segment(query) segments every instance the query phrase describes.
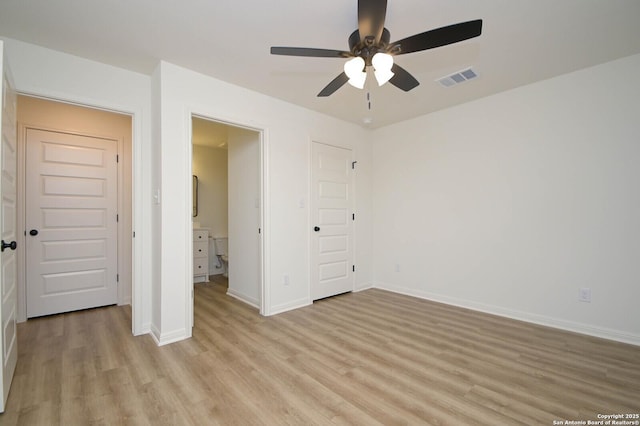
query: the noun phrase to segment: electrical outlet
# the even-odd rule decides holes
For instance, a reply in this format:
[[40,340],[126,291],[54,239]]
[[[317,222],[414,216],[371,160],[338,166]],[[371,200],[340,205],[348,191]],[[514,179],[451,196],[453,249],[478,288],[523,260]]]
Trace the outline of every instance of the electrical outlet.
[[591,289],[589,288],[580,288],[579,291],[579,301],[583,302],[587,302],[590,303],[591,301]]
[[285,274],[283,277],[283,282],[284,286],[289,286],[290,284],[290,279],[288,274]]

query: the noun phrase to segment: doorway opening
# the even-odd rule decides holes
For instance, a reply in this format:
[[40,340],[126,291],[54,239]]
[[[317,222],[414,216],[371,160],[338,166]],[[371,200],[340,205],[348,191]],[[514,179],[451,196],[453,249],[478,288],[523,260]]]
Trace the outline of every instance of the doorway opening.
[[[23,321],[30,317],[111,304],[132,305],[132,273],[133,253],[131,239],[133,224],[132,191],[132,116],[98,109],[24,95],[18,96],[18,224],[20,243],[18,277],[18,319]],[[31,299],[33,290],[40,285],[40,301],[58,300],[51,306],[32,309],[36,303]],[[79,304],[68,303],[73,296],[79,299]],[[95,204],[98,199],[104,199],[104,205]],[[74,288],[68,288],[70,282],[74,283]],[[65,267],[74,264],[74,270]],[[33,272],[43,269],[43,274]],[[45,290],[51,294],[42,294]]]
[[263,131],[193,114],[191,120],[192,159],[191,170],[193,186],[193,256],[194,286],[200,283],[228,283],[226,294],[242,301],[264,312],[263,231]]

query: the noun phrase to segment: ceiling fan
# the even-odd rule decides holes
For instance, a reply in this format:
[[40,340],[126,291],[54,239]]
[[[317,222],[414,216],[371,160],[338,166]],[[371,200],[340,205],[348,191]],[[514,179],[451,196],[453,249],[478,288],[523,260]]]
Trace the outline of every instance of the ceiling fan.
[[358,28],[348,38],[349,51],[298,47],[271,47],[271,54],[293,56],[340,58],[352,58],[344,64],[344,71],[319,92],[317,97],[327,97],[348,82],[352,85],[361,89],[364,87],[367,67],[373,67],[376,79],[379,85],[389,82],[395,86],[407,92],[418,86],[419,82],[405,69],[394,63],[393,56],[421,51],[451,44],[479,36],[482,30],[482,19],[459,23],[431,30],[390,43],[390,33],[384,26],[387,4],[387,0],[358,0]]

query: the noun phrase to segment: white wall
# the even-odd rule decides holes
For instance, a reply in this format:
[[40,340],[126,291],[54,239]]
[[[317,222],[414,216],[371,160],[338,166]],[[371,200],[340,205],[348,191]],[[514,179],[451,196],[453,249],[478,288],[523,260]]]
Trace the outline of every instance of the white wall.
[[150,77],[11,39],[4,39],[5,52],[13,74],[16,88],[20,93],[34,95],[131,114],[133,118],[133,175],[134,189],[133,202],[134,220],[133,227],[137,235],[132,243],[134,255],[133,288],[133,330],[135,334],[148,333],[151,322],[151,259],[149,247],[153,245],[150,216],[151,184],[151,170],[150,81]]
[[[640,344],[640,219],[640,121],[638,113],[640,54],[531,85],[378,130],[374,134],[373,164],[374,258],[376,286],[431,299],[600,336]],[[592,303],[578,302],[580,287],[591,288]]]
[[260,308],[260,236],[258,230],[260,226],[260,133],[235,127],[229,129],[228,151],[229,183],[228,207],[229,211],[229,281],[228,294],[240,299],[253,306]]
[[199,145],[193,145],[192,171],[194,175],[198,176],[198,215],[193,218],[193,222],[199,222],[201,227],[209,228],[212,236],[227,236],[228,228],[228,171],[227,150]]
[[[158,328],[161,342],[190,335],[191,331],[187,326],[191,316],[189,303],[191,279],[191,251],[190,247],[191,207],[190,177],[191,173],[190,122],[192,114],[257,129],[264,129],[264,153],[266,164],[266,182],[268,197],[264,202],[265,216],[264,235],[267,252],[265,257],[266,289],[264,314],[271,314],[309,304],[309,213],[306,207],[300,208],[301,198],[308,206],[309,194],[309,156],[311,139],[352,148],[361,168],[356,179],[358,194],[356,210],[362,220],[356,227],[356,238],[366,242],[370,234],[368,217],[370,213],[367,198],[370,194],[370,145],[368,141],[369,132],[361,128],[167,63],[163,61],[153,75],[160,80],[160,110],[157,116],[160,120],[161,180],[162,193],[161,212],[162,226],[160,263],[158,263],[162,296],[162,322]],[[371,282],[370,245],[358,245],[357,256],[359,267],[358,282],[364,287]],[[290,276],[290,286],[284,286],[283,276],[287,272]]]

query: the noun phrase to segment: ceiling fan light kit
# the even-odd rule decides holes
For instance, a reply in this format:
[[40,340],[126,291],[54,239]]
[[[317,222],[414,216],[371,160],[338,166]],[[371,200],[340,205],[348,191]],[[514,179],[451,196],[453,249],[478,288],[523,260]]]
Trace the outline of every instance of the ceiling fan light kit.
[[391,79],[395,74],[391,70],[393,66],[393,57],[387,53],[378,52],[373,56],[372,60],[372,64],[374,68],[375,72],[375,76],[379,86],[381,86]]
[[401,55],[435,48],[455,43],[479,36],[482,31],[482,19],[468,21],[431,30],[390,43],[390,33],[384,26],[386,16],[387,0],[358,0],[358,28],[348,38],[349,51],[298,47],[271,47],[271,54],[293,56],[340,58],[353,58],[344,63],[344,71],[328,84],[317,96],[325,97],[330,95],[347,83],[362,90],[366,80],[366,67],[373,67],[376,80],[380,86],[388,82],[406,92],[418,86],[419,82],[407,71],[394,62],[393,56]]
[[348,83],[357,88],[363,89],[366,80],[365,63],[364,59],[360,57],[355,57],[345,62],[344,67],[344,71],[348,78],[349,77]]

